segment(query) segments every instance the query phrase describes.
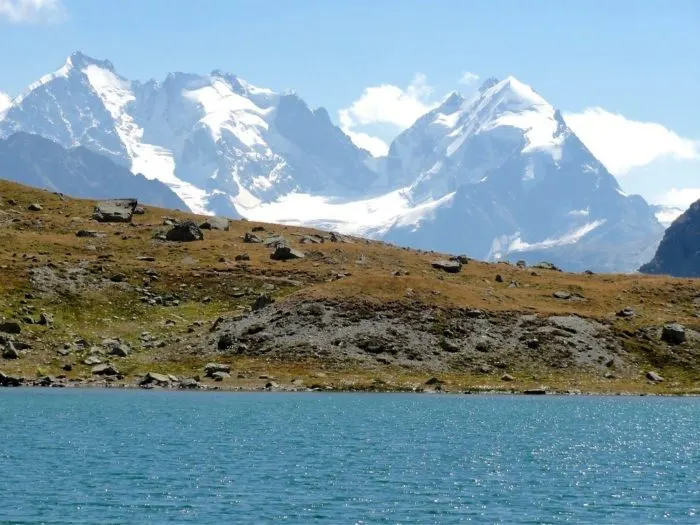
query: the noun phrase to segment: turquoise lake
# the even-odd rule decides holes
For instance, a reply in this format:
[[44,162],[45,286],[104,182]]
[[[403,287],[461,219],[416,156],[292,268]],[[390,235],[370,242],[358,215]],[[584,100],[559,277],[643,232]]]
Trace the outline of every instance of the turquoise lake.
[[593,524],[700,523],[700,399],[637,397],[562,397],[335,394],[274,394],[200,393],[106,390],[0,389],[0,524],[287,523],[369,524],[374,523],[588,523]]

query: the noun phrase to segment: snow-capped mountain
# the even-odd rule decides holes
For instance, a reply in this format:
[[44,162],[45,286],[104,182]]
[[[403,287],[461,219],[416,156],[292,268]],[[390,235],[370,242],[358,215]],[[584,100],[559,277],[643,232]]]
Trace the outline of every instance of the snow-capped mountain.
[[170,74],[163,82],[131,82],[120,76],[109,61],[96,60],[75,52],[58,71],[41,78],[15,99],[0,121],[0,137],[19,131],[40,134],[66,147],[81,145],[105,155],[139,173],[167,184],[196,212],[214,212],[232,215],[263,202],[270,202],[292,191],[325,195],[360,194],[378,176],[364,164],[371,158],[332,124],[326,110],[311,111],[296,94],[280,94],[253,86],[234,76],[217,71],[205,76],[179,73]]
[[511,76],[501,81],[489,79],[472,99],[466,100],[454,93],[442,105],[420,118],[413,126],[397,137],[391,146],[387,162],[388,179],[409,185],[408,192],[414,204],[442,198],[445,203],[435,210],[431,218],[416,225],[396,225],[385,235],[390,240],[419,247],[445,249],[460,245],[469,253],[488,258],[519,257],[530,260],[546,257],[569,268],[628,269],[652,253],[663,231],[652,210],[641,197],[625,195],[616,180],[582,143],[565,123],[560,113],[529,87]]
[[312,110],[296,94],[275,92],[250,85],[238,77],[217,70],[208,75],[172,73],[162,81],[136,82],[121,77],[110,62],[96,60],[76,52],[56,71],[33,84],[0,115],[0,137],[19,131],[41,134],[65,146],[82,145],[150,178],[165,182],[194,212],[215,213],[273,222],[301,223],[386,239],[418,247],[463,253],[479,258],[551,258],[566,268],[632,270],[651,256],[663,230],[649,207],[640,197],[624,195],[616,181],[569,129],[559,113],[531,88],[513,78],[488,80],[468,101],[455,92],[393,141],[387,158],[374,159],[333,124],[324,108]]
[[11,105],[11,100],[10,96],[2,92],[0,92],[0,114]]

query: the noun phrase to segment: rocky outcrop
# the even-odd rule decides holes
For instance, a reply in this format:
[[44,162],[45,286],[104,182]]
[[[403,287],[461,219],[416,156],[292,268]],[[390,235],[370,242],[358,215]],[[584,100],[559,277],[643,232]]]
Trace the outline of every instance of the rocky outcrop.
[[640,268],[640,272],[651,274],[665,274],[680,277],[700,277],[700,200],[691,205],[689,209],[674,221],[666,231],[653,259]]
[[204,236],[200,228],[192,221],[185,221],[174,226],[167,232],[166,237],[167,241],[188,242],[203,240]]

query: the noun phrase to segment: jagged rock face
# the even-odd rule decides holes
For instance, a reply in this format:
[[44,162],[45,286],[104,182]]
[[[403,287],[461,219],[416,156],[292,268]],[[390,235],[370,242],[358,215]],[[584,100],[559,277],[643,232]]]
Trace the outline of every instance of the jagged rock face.
[[[75,53],[55,72],[40,79],[0,113],[0,137],[21,131],[43,135],[68,148],[79,144],[172,189],[192,211],[261,221],[303,224],[383,239],[411,246],[465,254],[482,259],[550,259],[566,269],[633,270],[649,258],[663,231],[649,206],[640,197],[624,195],[613,176],[592,155],[569,128],[559,113],[530,87],[511,77],[501,80],[489,79],[471,100],[454,93],[394,140],[387,158],[373,159],[332,123],[323,107],[312,111],[297,94],[283,94],[250,85],[238,77],[217,70],[208,75],[172,73],[163,80],[142,83],[121,78],[112,64]],[[127,192],[145,201],[140,192]]]
[[692,204],[689,209],[676,219],[666,231],[653,259],[640,268],[640,272],[652,274],[666,274],[681,277],[700,277],[700,200]]

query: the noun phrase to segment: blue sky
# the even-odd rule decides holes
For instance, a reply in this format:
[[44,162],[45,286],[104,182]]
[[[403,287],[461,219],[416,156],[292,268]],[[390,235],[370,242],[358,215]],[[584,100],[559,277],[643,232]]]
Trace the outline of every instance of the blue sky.
[[[111,59],[120,74],[131,79],[163,78],[168,71],[208,72],[214,69],[228,70],[259,86],[295,90],[312,106],[324,106],[349,131],[389,141],[410,119],[454,89],[469,94],[485,77],[513,75],[531,86],[570,117],[570,124],[605,164],[615,172],[624,188],[661,203],[671,189],[700,192],[700,4],[697,0],[605,1],[562,1],[370,0],[203,0],[195,1],[161,0],[0,0],[0,91],[15,95],[43,74],[58,68],[72,51],[80,50],[94,57]],[[627,136],[625,144],[618,144],[620,134]],[[481,77],[464,85],[470,75]]]

